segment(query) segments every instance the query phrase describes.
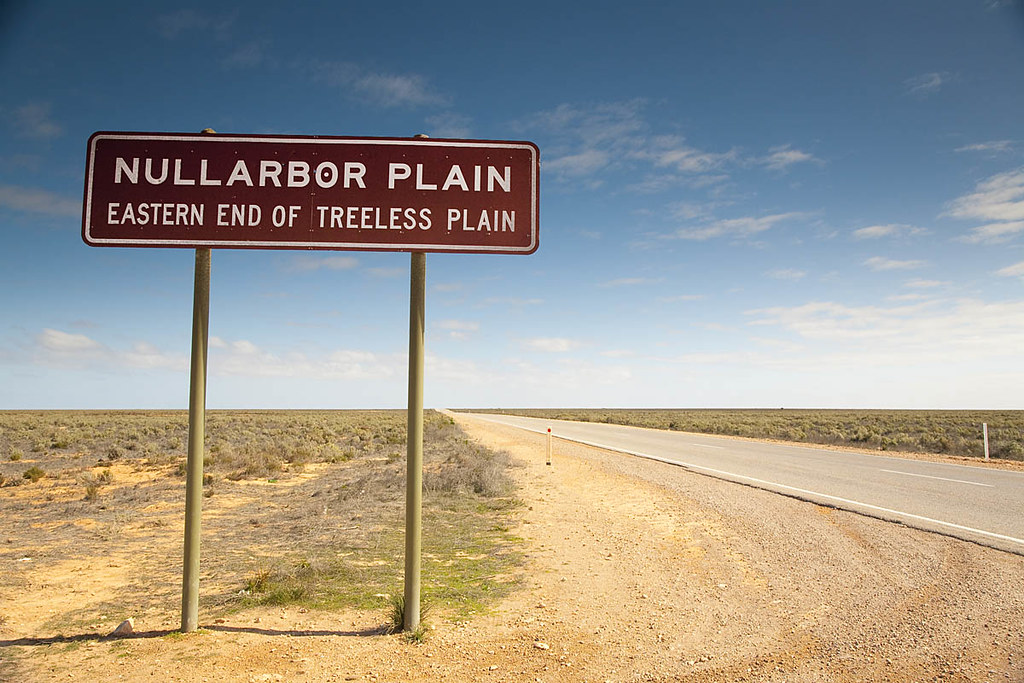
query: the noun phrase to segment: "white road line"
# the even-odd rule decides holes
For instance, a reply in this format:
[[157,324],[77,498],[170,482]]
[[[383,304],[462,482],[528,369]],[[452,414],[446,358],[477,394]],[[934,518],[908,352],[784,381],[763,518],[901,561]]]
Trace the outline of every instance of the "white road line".
[[769,490],[780,489],[856,507],[936,525],[1024,546],[1024,539],[1017,538],[914,514],[830,495],[746,476],[671,459],[603,444],[575,439],[569,439],[584,444],[646,458],[695,470],[708,472],[718,476],[735,480],[749,482]]
[[947,478],[899,471],[884,469],[879,471],[890,473],[915,477],[932,479],[951,482],[971,485],[985,487],[994,488],[994,485],[970,481]]
[[689,443],[686,445],[715,449],[725,449],[725,447],[721,446],[712,445],[696,443]]
[[[770,491],[774,489],[788,491],[839,503],[849,506],[918,521],[1002,541],[1024,546],[1024,539],[1017,538],[892,509],[768,481],[671,459],[609,445],[555,434],[560,438],[595,447],[645,458],[694,470],[707,472],[724,478],[751,483]],[[542,433],[534,428],[505,424],[529,431]],[[499,421],[482,418],[486,421]]]
[[[896,456],[884,455],[880,453],[865,453],[853,451],[835,451],[824,445],[801,445],[796,443],[768,442],[771,447],[778,448],[804,450],[820,453],[840,453],[852,457],[871,458],[876,460],[888,460],[894,462],[905,463],[907,459]],[[546,429],[537,429],[485,417],[486,413],[461,413],[467,416],[538,433],[546,433]],[[979,465],[972,465],[956,463],[943,463],[943,466],[978,471],[992,471],[992,468]],[[691,434],[687,432],[672,432],[665,430],[627,425],[607,424],[609,426],[663,433]],[[741,444],[750,441],[741,437],[733,437],[722,435],[700,434],[712,439],[731,440]],[[1019,471],[1000,469],[1001,476],[1018,477],[1024,477],[1024,471]],[[569,424],[602,424],[560,420],[549,420],[548,422],[565,422]],[[543,418],[523,418],[529,420],[542,420]],[[515,416],[495,415],[495,417],[519,417]],[[571,436],[560,437],[573,441]],[[728,447],[718,446],[723,449]]]
[[[767,490],[780,489],[856,507],[862,509],[914,520],[985,537],[1024,546],[1024,540],[1009,536],[892,509],[768,481],[671,459],[609,445],[555,434],[559,438],[595,447],[645,458],[694,470],[707,472],[724,478],[752,483]],[[491,421],[538,433],[543,433],[533,428],[510,424],[484,418],[485,421]]]

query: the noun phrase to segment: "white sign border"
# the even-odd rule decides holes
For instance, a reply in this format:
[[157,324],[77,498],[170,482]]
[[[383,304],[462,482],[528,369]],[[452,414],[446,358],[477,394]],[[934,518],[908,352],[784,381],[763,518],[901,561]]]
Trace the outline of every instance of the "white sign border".
[[[529,142],[480,141],[420,138],[342,138],[311,136],[264,136],[196,134],[119,133],[97,132],[89,138],[82,235],[86,245],[123,247],[142,246],[174,248],[257,248],[287,250],[374,251],[382,252],[481,253],[534,253],[538,247],[539,217],[538,203],[539,171],[538,148]],[[187,240],[94,238],[91,234],[93,175],[95,168],[96,143],[100,140],[140,140],[215,143],[288,143],[315,144],[421,146],[505,149],[528,149],[531,156],[531,224],[530,245],[523,247],[472,245],[402,244],[368,246],[364,243],[328,242],[302,242],[235,240]]]

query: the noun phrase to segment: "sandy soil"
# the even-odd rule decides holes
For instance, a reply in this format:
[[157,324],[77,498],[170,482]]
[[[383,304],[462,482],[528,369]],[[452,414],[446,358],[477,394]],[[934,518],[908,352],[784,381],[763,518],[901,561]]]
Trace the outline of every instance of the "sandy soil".
[[[1024,681],[1024,558],[964,542],[794,500],[655,463],[557,441],[553,465],[546,466],[544,437],[459,416],[458,420],[477,440],[510,451],[523,465],[515,470],[523,503],[517,532],[527,554],[523,586],[492,613],[461,624],[438,619],[423,645],[379,633],[383,612],[324,613],[258,608],[215,620],[201,618],[202,632],[177,635],[181,503],[156,494],[144,513],[125,520],[112,511],[105,517],[62,522],[93,527],[91,536],[60,535],[40,524],[30,551],[4,519],[0,596],[0,679],[23,681],[89,680],[252,681]],[[135,616],[135,637],[97,638],[117,626],[110,614],[140,591],[167,596]],[[204,528],[213,533],[237,511],[262,500],[259,490],[249,500],[210,499]],[[204,592],[220,593],[215,564],[205,566]],[[31,495],[30,487],[18,487],[16,495]],[[88,537],[96,542],[57,542]]]

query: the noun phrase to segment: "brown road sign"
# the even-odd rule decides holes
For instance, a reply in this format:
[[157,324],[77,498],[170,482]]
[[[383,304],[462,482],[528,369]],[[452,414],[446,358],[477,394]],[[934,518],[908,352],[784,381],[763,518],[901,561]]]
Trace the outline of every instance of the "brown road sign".
[[97,132],[89,138],[83,216],[83,240],[91,246],[361,250],[529,254],[537,250],[539,231],[539,150],[531,142],[416,139],[179,134],[165,133]]

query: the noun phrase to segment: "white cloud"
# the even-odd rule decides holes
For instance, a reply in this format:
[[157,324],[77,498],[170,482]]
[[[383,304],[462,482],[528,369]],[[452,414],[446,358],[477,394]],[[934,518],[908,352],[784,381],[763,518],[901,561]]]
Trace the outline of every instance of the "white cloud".
[[445,330],[468,331],[478,331],[480,327],[479,323],[474,321],[468,321],[452,319],[438,321],[435,325],[439,329]]
[[960,218],[971,218],[998,221],[1024,220],[1024,167],[995,175],[978,182],[974,192],[954,200],[950,206],[948,214]]
[[562,180],[586,180],[591,187],[600,185],[592,177],[606,170],[628,168],[639,176],[643,171],[635,171],[639,164],[659,171],[629,186],[633,191],[656,191],[701,177],[737,158],[736,151],[721,153],[709,152],[686,145],[684,139],[678,136],[651,136],[643,112],[646,102],[640,99],[626,101],[580,106],[562,104],[552,110],[541,112],[521,125],[528,130],[539,129],[542,135],[550,135],[555,142],[545,146],[544,171]]
[[208,365],[210,374],[222,376],[263,377],[294,377],[312,379],[339,379],[382,380],[400,376],[406,371],[407,359],[405,354],[386,354],[348,349],[335,350],[325,354],[312,355],[299,351],[287,351],[280,353],[267,350],[247,340],[235,340],[215,349]]
[[356,90],[361,92],[372,100],[384,106],[429,105],[444,104],[447,100],[439,94],[431,91],[426,79],[418,75],[378,73],[369,73],[360,77],[352,84]]
[[670,357],[657,359],[660,361],[686,365],[706,366],[717,365],[731,365],[766,366],[771,363],[772,358],[763,352],[743,351],[723,351],[721,352],[700,352],[686,353]]
[[633,357],[637,354],[634,351],[626,349],[613,349],[600,352],[600,356],[611,358],[624,358]]
[[676,189],[680,186],[685,186],[697,190],[723,184],[730,179],[728,173],[705,173],[696,175],[688,174],[658,172],[646,174],[640,181],[628,184],[624,187],[629,191],[644,194],[656,193],[671,189]]
[[805,214],[798,212],[791,212],[758,217],[745,217],[730,219],[716,220],[697,227],[683,228],[675,232],[672,236],[683,239],[700,241],[723,236],[745,237],[760,233],[770,229],[778,223],[803,217]]
[[126,363],[133,367],[147,369],[159,369],[182,370],[187,366],[186,359],[183,354],[164,352],[153,345],[145,342],[137,342],[130,351],[124,352],[121,356]]
[[227,68],[250,68],[258,66],[266,60],[266,49],[263,43],[256,41],[250,41],[236,47],[232,52],[222,59],[221,64]]
[[472,335],[480,330],[480,324],[475,321],[469,321],[452,319],[438,321],[430,326],[448,332],[447,336],[452,339],[462,341],[470,338]]
[[977,152],[1000,153],[1012,151],[1015,143],[1013,140],[999,140],[965,145],[957,148],[953,151],[960,152]]
[[1017,169],[992,176],[977,183],[974,192],[958,198],[951,202],[945,214],[957,218],[987,221],[986,224],[973,228],[970,233],[960,238],[967,243],[997,243],[1007,241],[1024,229],[1024,167]]
[[632,386],[633,374],[629,367],[589,362],[579,358],[560,356],[555,362],[542,365],[535,362],[536,358],[503,358],[500,363],[501,371],[492,373],[484,391],[475,393],[484,397],[478,400],[477,405],[579,405],[581,400],[590,406],[613,405],[623,400],[623,393]]
[[678,134],[656,134],[644,116],[645,100],[635,99],[627,101],[580,106],[564,103],[554,109],[539,113],[519,125],[532,136],[537,133],[542,137],[550,137],[551,144],[543,144],[545,151],[543,170],[560,181],[578,183],[591,188],[602,187],[605,181],[600,175],[616,171],[627,172],[630,180],[621,185],[626,191],[648,193],[659,192],[684,186],[699,188],[722,184],[734,169],[765,168],[781,172],[797,164],[820,161],[809,153],[787,145],[773,147],[765,155],[746,155],[736,147],[718,151],[698,148]]
[[247,355],[255,355],[259,353],[259,349],[253,343],[246,340],[238,340],[229,344],[228,348],[237,353]]
[[902,270],[915,269],[920,268],[926,265],[925,261],[917,260],[899,260],[876,256],[868,259],[862,264],[876,271]]
[[374,267],[366,268],[366,272],[375,277],[389,278],[405,276],[409,271],[404,268]]
[[191,9],[182,9],[174,12],[162,15],[157,18],[158,29],[165,38],[172,39],[184,32],[197,29],[205,29],[210,23],[209,17]]
[[1019,277],[1024,279],[1024,261],[1011,265],[996,271],[997,275],[1008,277]]
[[323,269],[334,270],[346,270],[354,268],[358,266],[359,262],[356,258],[348,256],[309,256],[303,255],[294,257],[292,261],[292,269],[303,272]]
[[635,99],[622,102],[604,103],[583,107],[579,107],[564,103],[552,110],[540,113],[525,125],[529,127],[537,126],[548,131],[560,134],[569,134],[581,141],[597,147],[613,146],[631,141],[647,128],[641,113],[645,105],[645,100]]
[[684,220],[712,220],[716,211],[728,205],[728,203],[715,201],[703,202],[684,201],[682,202],[676,202],[669,205],[670,212],[673,217]]
[[811,154],[800,150],[794,149],[789,145],[785,145],[771,148],[768,155],[754,160],[758,165],[762,165],[771,170],[782,171],[786,170],[794,164],[811,162],[820,163],[818,159]]
[[904,286],[911,288],[924,289],[942,287],[950,284],[949,282],[936,280],[915,279],[905,282]]
[[458,394],[463,395],[466,387],[495,386],[507,386],[511,378],[507,376],[502,376],[491,367],[481,367],[472,361],[461,358],[454,359],[440,356],[427,352],[425,359],[425,374],[427,387],[431,387],[436,384],[445,383],[459,387]]
[[30,103],[14,109],[9,116],[11,124],[20,137],[42,140],[48,140],[61,136],[64,131],[63,127],[54,121],[51,114],[51,105],[47,103]]
[[883,225],[874,225],[858,229],[853,232],[854,238],[858,240],[897,236],[912,236],[924,234],[928,232],[926,229],[904,224],[887,224]]
[[463,283],[456,282],[454,283],[439,283],[432,286],[432,290],[434,291],[446,293],[456,292],[463,289]]
[[943,85],[949,82],[952,76],[947,72],[930,72],[904,80],[905,91],[907,94],[925,96],[939,91]]
[[[326,371],[323,376],[328,377],[355,379],[367,379],[401,377],[407,373],[408,361],[406,355],[401,353],[385,354],[355,350],[342,350],[331,353],[323,366]],[[302,361],[305,366],[305,357],[300,354],[290,354],[290,362]],[[319,364],[314,363],[318,376],[320,372]]]
[[693,322],[692,326],[697,328],[715,332],[724,332],[729,331],[733,329],[721,323],[713,322]]
[[657,167],[668,167],[687,174],[704,174],[722,168],[726,163],[738,160],[738,153],[735,149],[722,153],[706,152],[686,145],[684,138],[676,136],[660,136],[653,139],[649,147],[635,150],[632,155],[636,158],[652,161]]
[[383,107],[406,106],[443,105],[448,101],[445,97],[433,90],[425,78],[416,74],[397,74],[372,71],[361,65],[350,62],[315,62],[312,66],[314,79],[339,88],[348,94],[361,100]]
[[70,366],[77,369],[86,368],[122,368],[126,366],[143,369],[159,369],[182,370],[188,367],[188,359],[184,354],[162,351],[154,345],[144,341],[136,342],[130,349],[122,350],[111,348],[85,335],[47,328],[33,338],[36,344],[32,358],[34,362],[44,365]]
[[796,269],[788,268],[786,269],[774,269],[765,273],[766,276],[772,279],[787,281],[798,281],[802,279],[806,276],[807,272]]
[[543,162],[542,166],[544,171],[567,176],[579,176],[590,175],[607,166],[611,156],[606,152],[594,149],[588,149],[577,153],[564,156]]
[[754,336],[750,338],[750,341],[767,348],[787,354],[798,354],[804,352],[806,348],[805,344],[796,343],[789,340]]
[[610,280],[600,283],[599,286],[605,288],[626,287],[642,285],[656,284],[662,281],[658,279],[640,277],[625,277]]
[[997,244],[1009,241],[1019,233],[1024,232],[1024,221],[1015,221],[1011,222],[993,223],[973,228],[969,234],[960,237],[959,241],[971,244]]
[[1016,357],[1024,346],[1024,301],[990,303],[972,299],[928,300],[927,301],[895,306],[849,306],[834,302],[814,302],[794,307],[777,307],[748,311],[752,326],[778,327],[807,342],[814,342],[817,352],[842,363],[862,363],[865,369],[881,364],[949,363],[955,365],[975,363],[984,358]]
[[0,207],[28,213],[37,213],[55,216],[82,216],[82,205],[81,200],[72,200],[46,190],[0,184]]
[[452,112],[445,112],[433,116],[427,117],[426,121],[430,128],[430,132],[433,137],[448,138],[461,138],[463,139],[471,137],[472,126],[471,125],[472,121],[469,117]]
[[219,16],[190,9],[183,9],[161,15],[157,19],[157,29],[165,39],[173,40],[183,34],[190,34],[199,32],[214,31],[221,39],[225,36],[235,19],[235,13]]
[[525,339],[521,343],[524,348],[533,351],[538,351],[548,353],[563,353],[574,350],[580,346],[580,342],[566,338],[558,338],[544,337],[540,338]]
[[517,307],[526,306],[540,305],[544,303],[544,299],[536,298],[508,297],[487,297],[480,304],[484,306],[513,306]]
[[42,331],[36,338],[37,343],[48,350],[60,353],[73,353],[101,349],[101,344],[84,335],[75,334],[47,328]]

